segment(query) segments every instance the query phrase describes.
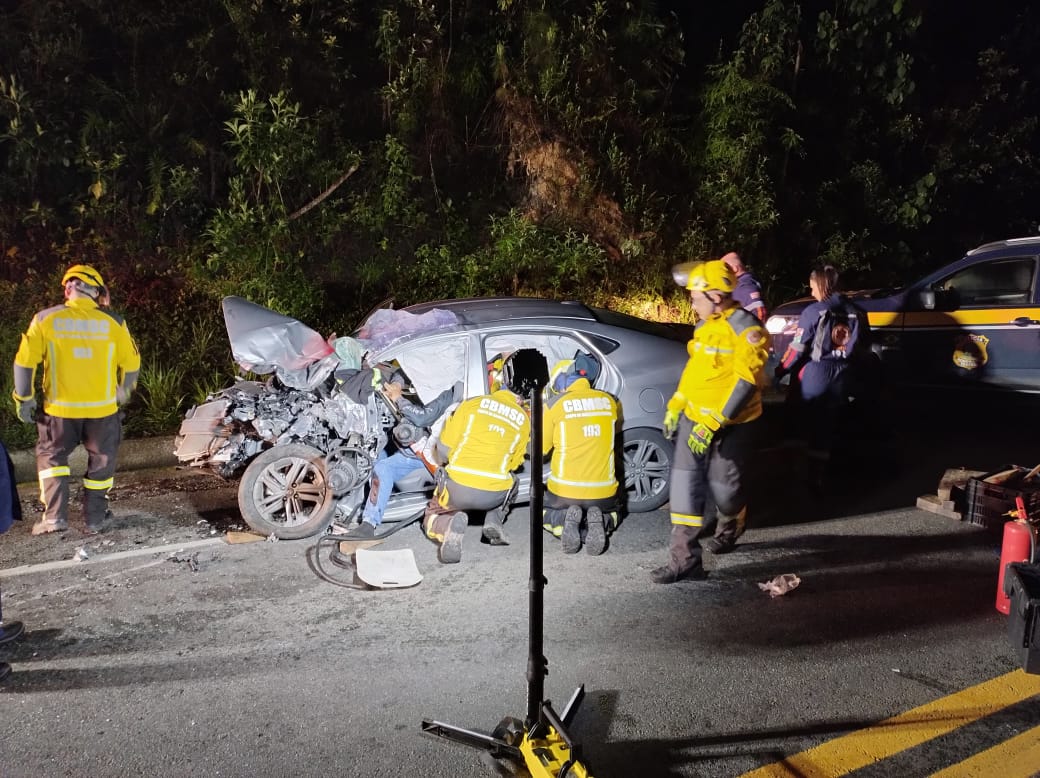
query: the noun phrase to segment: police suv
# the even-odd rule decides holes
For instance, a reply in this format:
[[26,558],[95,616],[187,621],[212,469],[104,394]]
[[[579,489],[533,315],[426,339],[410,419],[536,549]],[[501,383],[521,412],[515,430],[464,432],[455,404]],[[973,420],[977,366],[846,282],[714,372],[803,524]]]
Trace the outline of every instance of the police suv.
[[[1038,297],[1037,278],[1040,236],[992,242],[971,250],[962,258],[901,289],[848,292],[848,296],[867,312],[873,336],[873,348],[882,360],[886,376],[899,383],[929,386],[984,386],[1024,392],[1040,392],[1040,301]],[[781,356],[795,334],[800,313],[812,300],[804,298],[780,305],[767,320],[766,327],[772,336],[774,353]]]

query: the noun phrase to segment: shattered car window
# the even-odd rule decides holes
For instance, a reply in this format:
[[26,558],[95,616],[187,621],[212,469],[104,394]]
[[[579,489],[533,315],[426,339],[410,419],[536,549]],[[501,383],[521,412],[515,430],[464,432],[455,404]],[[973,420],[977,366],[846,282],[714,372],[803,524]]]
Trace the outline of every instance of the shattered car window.
[[368,349],[375,352],[381,351],[411,335],[431,333],[456,327],[459,323],[459,319],[453,312],[436,308],[421,314],[414,314],[404,310],[380,309],[375,311],[353,336],[363,342]]

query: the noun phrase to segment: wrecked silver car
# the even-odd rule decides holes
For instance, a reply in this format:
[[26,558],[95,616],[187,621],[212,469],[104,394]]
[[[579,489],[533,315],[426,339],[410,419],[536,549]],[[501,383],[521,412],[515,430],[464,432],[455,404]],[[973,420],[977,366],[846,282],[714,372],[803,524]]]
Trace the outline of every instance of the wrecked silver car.
[[[334,519],[346,524],[360,513],[372,467],[392,433],[400,440],[415,437],[393,402],[388,401],[361,366],[361,348],[352,338],[335,341],[338,351],[319,334],[296,320],[237,297],[227,297],[222,305],[233,356],[240,367],[267,380],[240,380],[188,411],[177,437],[175,453],[179,461],[210,469],[224,478],[241,477],[237,500],[244,519],[255,531],[285,539],[304,538],[323,531]],[[388,522],[416,516],[424,508],[433,477],[421,472],[400,486],[385,514]],[[396,369],[391,365],[382,365],[383,371]],[[398,370],[399,381],[408,381]]]
[[[357,386],[361,361],[399,372],[409,397],[427,404],[459,382],[460,396],[471,397],[487,393],[494,360],[519,348],[536,348],[551,366],[580,350],[594,354],[603,368],[597,385],[618,398],[621,411],[617,469],[625,486],[624,501],[628,514],[653,510],[666,502],[673,447],[659,431],[665,400],[675,388],[686,359],[686,333],[667,326],[576,303],[526,298],[499,298],[441,301],[398,310],[379,309],[350,337],[330,342],[298,321],[233,296],[222,303],[234,360],[244,369],[267,379],[238,381],[188,412],[178,436],[176,454],[180,461],[212,469],[225,478],[241,477],[238,498],[243,518],[256,532],[294,540],[321,532],[334,521],[347,527],[360,516],[372,467],[392,434],[398,443],[412,440],[393,404],[380,393]],[[397,523],[421,514],[433,485],[432,475],[422,470],[396,484],[382,520]],[[518,474],[518,501],[527,501],[530,473],[525,466]]]

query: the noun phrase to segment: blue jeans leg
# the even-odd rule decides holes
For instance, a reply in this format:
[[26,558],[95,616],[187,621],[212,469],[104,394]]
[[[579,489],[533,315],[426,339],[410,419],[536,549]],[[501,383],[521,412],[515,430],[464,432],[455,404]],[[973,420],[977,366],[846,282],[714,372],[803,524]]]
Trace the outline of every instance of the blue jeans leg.
[[400,452],[396,452],[388,456],[380,458],[373,467],[373,482],[371,486],[372,491],[363,511],[363,520],[375,526],[380,525],[387,504],[395,483],[411,473],[424,467],[423,463],[414,457],[404,455]]

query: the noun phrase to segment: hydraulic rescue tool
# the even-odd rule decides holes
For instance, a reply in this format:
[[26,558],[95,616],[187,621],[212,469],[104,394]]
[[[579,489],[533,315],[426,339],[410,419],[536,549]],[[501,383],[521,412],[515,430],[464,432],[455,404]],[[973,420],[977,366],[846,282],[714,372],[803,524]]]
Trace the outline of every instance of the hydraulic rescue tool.
[[569,734],[568,729],[584,696],[584,686],[576,690],[562,712],[558,714],[544,697],[544,684],[548,663],[543,653],[543,594],[546,581],[543,574],[542,485],[542,388],[548,383],[548,370],[544,357],[532,350],[518,363],[519,352],[513,356],[513,366],[522,380],[513,386],[520,386],[529,399],[531,415],[530,558],[529,593],[529,645],[527,675],[528,687],[528,706],[525,721],[507,715],[489,735],[436,721],[423,720],[421,731],[487,751],[494,759],[504,759],[524,765],[533,778],[591,778],[591,772],[582,759],[580,747]]

